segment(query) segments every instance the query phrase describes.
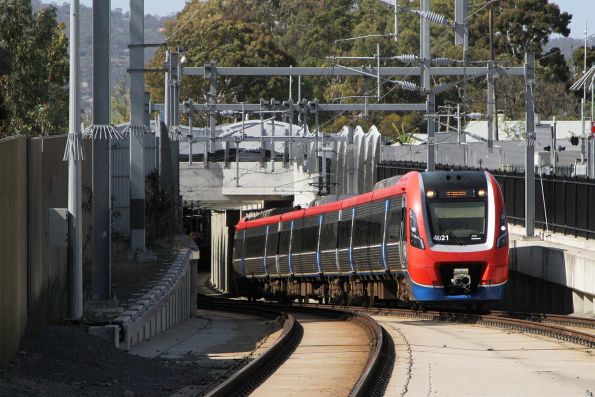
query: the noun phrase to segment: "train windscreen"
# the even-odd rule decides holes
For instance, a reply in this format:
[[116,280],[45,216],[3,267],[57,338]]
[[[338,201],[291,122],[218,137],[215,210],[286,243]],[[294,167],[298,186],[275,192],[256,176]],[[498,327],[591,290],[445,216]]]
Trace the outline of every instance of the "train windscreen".
[[432,239],[435,244],[463,245],[484,243],[486,239],[486,203],[483,201],[430,201],[428,205]]

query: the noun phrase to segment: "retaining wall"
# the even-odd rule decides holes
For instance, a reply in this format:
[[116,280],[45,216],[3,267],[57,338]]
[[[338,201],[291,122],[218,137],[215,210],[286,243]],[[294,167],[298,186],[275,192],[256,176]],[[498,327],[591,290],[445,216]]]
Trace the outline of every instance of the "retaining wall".
[[[113,326],[99,330],[94,328],[91,333],[103,336],[118,342],[117,346],[123,350],[128,350],[136,344],[168,330],[186,319],[195,315],[196,311],[196,280],[197,274],[196,261],[198,251],[190,248],[183,248],[178,250],[176,258],[162,275],[160,279],[147,287],[143,295],[138,298],[118,317],[114,319],[113,323],[119,325],[119,329]],[[115,336],[111,336],[110,332],[116,332]]]
[[220,290],[228,292],[233,292],[236,288],[232,283],[233,279],[233,242],[235,234],[235,226],[239,220],[240,214],[238,210],[230,210],[226,211],[211,211],[211,281],[213,285]]
[[[522,290],[526,299],[546,303],[551,301],[554,306],[561,305],[566,312],[589,315],[595,315],[594,299],[595,295],[595,241],[553,234],[548,238],[552,241],[542,241],[538,239],[521,239],[522,228],[513,226],[509,229],[513,232],[510,247],[510,270],[535,279],[536,283],[526,282]],[[561,286],[565,290],[560,290],[555,286]],[[521,299],[521,295],[517,295],[517,299]],[[545,283],[538,283],[539,279]]]
[[20,339],[24,332],[27,320],[27,172],[27,137],[16,136],[0,140],[0,366],[6,366],[17,352]]
[[[68,165],[63,159],[66,135],[37,138],[28,138],[24,136],[15,136],[0,140],[0,366],[5,366],[14,357],[29,317],[41,324],[45,319],[34,316],[47,316],[49,311],[60,317],[52,320],[59,320],[66,315],[58,310],[65,310],[66,266],[66,247],[57,248],[48,246],[48,208],[67,208],[68,176]],[[81,175],[84,201],[88,199],[91,183],[91,141],[84,141],[85,159],[82,163]],[[84,240],[90,223],[90,211],[85,211],[83,217]]]

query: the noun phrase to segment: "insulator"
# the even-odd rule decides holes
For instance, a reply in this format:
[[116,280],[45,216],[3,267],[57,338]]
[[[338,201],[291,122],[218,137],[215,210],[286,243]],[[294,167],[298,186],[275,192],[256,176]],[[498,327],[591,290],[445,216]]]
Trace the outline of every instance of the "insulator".
[[400,55],[393,57],[395,59],[402,62],[407,63],[413,63],[418,62],[420,58],[416,55],[412,54],[403,54],[405,55]]
[[452,63],[455,63],[456,61],[452,59],[443,57],[440,57],[432,59],[432,62],[437,65],[448,65]]
[[454,85],[450,83],[443,83],[436,86],[432,89],[435,94],[439,94],[449,89]]
[[83,139],[93,139],[91,140],[104,139],[110,140],[115,139],[123,139],[123,135],[118,131],[118,129],[111,125],[92,125],[83,131],[82,135]]
[[415,92],[420,91],[420,90],[419,86],[414,83],[407,81],[397,81],[396,83],[400,85],[402,89]]
[[454,26],[455,25],[451,22],[445,17],[432,11],[418,11],[418,14],[429,21],[438,24],[450,26]]

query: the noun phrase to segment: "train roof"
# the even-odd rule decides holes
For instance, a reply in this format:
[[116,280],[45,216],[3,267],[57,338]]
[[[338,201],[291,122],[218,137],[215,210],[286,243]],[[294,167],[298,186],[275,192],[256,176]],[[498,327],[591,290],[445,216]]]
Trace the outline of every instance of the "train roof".
[[412,171],[394,180],[394,184],[370,192],[317,206],[315,206],[305,209],[301,209],[281,214],[252,220],[242,219],[237,223],[236,230],[242,230],[249,227],[259,227],[280,222],[285,222],[299,219],[305,216],[313,216],[329,212],[336,211],[378,200],[397,194],[403,194],[406,190],[406,185],[409,178],[418,173],[417,171]]

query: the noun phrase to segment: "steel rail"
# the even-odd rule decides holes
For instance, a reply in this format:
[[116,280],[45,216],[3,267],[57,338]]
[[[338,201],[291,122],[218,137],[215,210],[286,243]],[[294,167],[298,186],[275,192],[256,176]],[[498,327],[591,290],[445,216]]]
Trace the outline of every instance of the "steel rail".
[[[350,392],[350,397],[357,397],[381,395],[390,377],[390,366],[392,357],[387,353],[392,351],[390,344],[391,340],[387,333],[377,322],[367,315],[353,313],[343,310],[334,309],[328,306],[298,305],[286,305],[267,303],[253,303],[242,301],[232,301],[225,299],[210,298],[208,303],[204,300],[199,300],[199,306],[211,309],[231,310],[258,315],[269,312],[288,316],[294,327],[300,327],[297,321],[289,313],[299,313],[345,320],[354,322],[364,329],[370,340],[371,351],[364,368],[357,382]],[[297,344],[289,347],[278,346],[286,333],[285,324],[283,334],[275,344],[259,357],[237,372],[229,379],[207,394],[207,396],[213,397],[245,394],[250,392],[279,366],[295,348]],[[272,349],[282,350],[285,354],[280,360],[280,354]],[[267,366],[267,362],[277,360],[273,366]],[[257,376],[259,381],[254,381]],[[301,328],[299,332],[301,340]],[[266,371],[266,376],[262,373]]]
[[220,397],[248,395],[252,391],[289,356],[301,340],[301,327],[292,315],[270,308],[242,305],[235,302],[222,299],[198,299],[199,307],[216,310],[239,312],[263,317],[276,318],[280,316],[284,318],[283,330],[281,335],[274,344],[263,353],[205,395],[211,397]]
[[540,313],[535,313],[495,311],[491,311],[490,314],[496,316],[516,318],[527,320],[534,322],[554,324],[564,326],[569,326],[590,329],[595,329],[595,318],[575,317],[565,315],[561,315]]
[[[591,348],[595,348],[595,335],[585,332],[570,329],[557,325],[544,323],[543,319],[534,319],[530,320],[515,318],[511,316],[504,317],[503,312],[499,312],[493,315],[484,315],[455,312],[439,311],[416,312],[406,309],[367,308],[348,306],[334,306],[333,309],[346,311],[361,314],[381,316],[390,316],[462,323],[483,325],[496,328],[511,329],[546,336],[584,346]],[[573,323],[570,316],[566,321],[566,325],[581,326],[576,324],[590,324],[590,319],[579,319]],[[561,319],[551,315],[552,321],[556,321],[560,324]]]

